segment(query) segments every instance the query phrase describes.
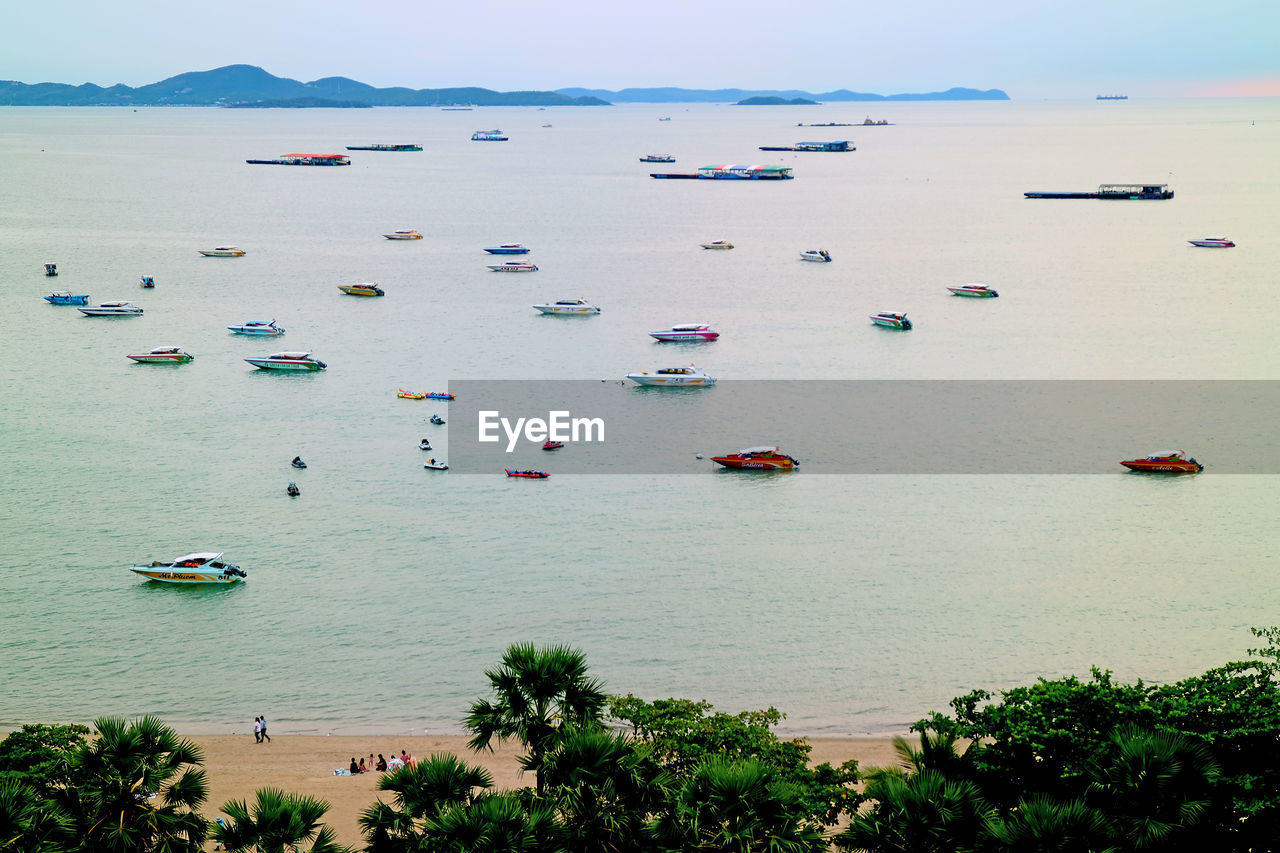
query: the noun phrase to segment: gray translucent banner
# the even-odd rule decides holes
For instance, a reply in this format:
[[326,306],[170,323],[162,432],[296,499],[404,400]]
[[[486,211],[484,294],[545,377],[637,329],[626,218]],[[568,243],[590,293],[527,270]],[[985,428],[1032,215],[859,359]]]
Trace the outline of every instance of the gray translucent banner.
[[[1039,474],[1124,473],[1118,461],[1183,449],[1215,474],[1280,474],[1280,383],[1269,381],[723,381],[706,388],[641,387],[628,382],[469,380],[450,382],[447,461],[453,473],[501,473],[505,469],[546,471],[551,474],[645,474],[708,473],[720,469],[710,458],[754,446],[777,446],[799,462],[802,474]],[[550,438],[563,440],[565,447],[547,452],[536,420],[544,421]]]

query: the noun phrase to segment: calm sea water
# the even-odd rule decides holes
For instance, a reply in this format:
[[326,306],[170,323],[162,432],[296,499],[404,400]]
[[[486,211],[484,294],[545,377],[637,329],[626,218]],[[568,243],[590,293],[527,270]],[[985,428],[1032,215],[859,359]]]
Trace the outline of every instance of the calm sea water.
[[[1035,476],[711,476],[585,476],[536,483],[423,471],[418,439],[429,434],[447,459],[446,431],[425,421],[445,404],[396,400],[396,388],[442,390],[454,379],[600,379],[692,360],[724,379],[1277,379],[1280,100],[872,105],[893,127],[797,128],[796,122],[862,121],[866,105],[783,108],[666,105],[584,109],[392,110],[0,109],[0,282],[8,308],[0,370],[0,668],[0,723],[157,713],[189,730],[227,730],[265,713],[276,731],[457,730],[469,702],[488,691],[483,673],[512,641],[573,643],[612,692],[707,698],[726,711],[775,705],[787,713],[786,730],[813,734],[897,730],[960,693],[1108,666],[1127,679],[1172,680],[1244,654],[1250,626],[1276,622],[1277,477],[1213,475],[1213,418],[1200,436],[1164,435],[1158,411],[1132,453],[1184,444],[1211,468],[1197,478],[1056,475],[1054,458]],[[222,550],[251,575],[240,589],[178,589],[140,584],[127,566],[194,550]],[[719,162],[785,162],[797,180],[775,184],[652,181],[646,174]],[[247,166],[243,160],[373,142],[421,142],[424,153],[360,153],[343,170]],[[1023,200],[1026,189],[1078,190],[1124,181],[1169,182],[1177,198],[1164,203]],[[141,318],[92,319],[40,300],[53,286],[143,305]],[[256,371],[240,359],[281,349],[310,349],[331,367],[321,375],[285,376]],[[724,337],[713,345],[675,350],[650,342],[647,330],[690,320],[713,321]],[[491,275],[481,246],[519,241],[531,246],[536,275]],[[605,309],[587,321],[538,316],[532,302],[582,296]],[[763,154],[756,146],[852,137],[855,154]],[[125,353],[179,344],[198,357],[187,367],[134,366]],[[268,343],[226,333],[227,324],[274,317],[289,333]],[[885,334],[865,321],[876,310],[909,310],[917,329]],[[997,287],[999,301],[952,299],[944,287],[974,280]],[[1239,243],[1230,252],[1190,248],[1186,239],[1225,232]],[[379,280],[385,299],[344,297],[337,284]],[[195,250],[229,242],[247,249],[241,259],[203,259]],[[507,130],[510,143],[470,143],[472,130]],[[380,233],[417,227],[427,239],[394,244]],[[834,264],[802,264],[798,251],[826,247]],[[674,167],[638,163],[639,155],[672,152]],[[734,252],[700,251],[713,238],[735,242]]]

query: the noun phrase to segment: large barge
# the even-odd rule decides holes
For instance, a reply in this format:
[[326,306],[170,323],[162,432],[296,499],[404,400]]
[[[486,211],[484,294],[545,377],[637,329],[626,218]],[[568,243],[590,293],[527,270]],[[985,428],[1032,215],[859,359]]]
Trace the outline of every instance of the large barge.
[[772,165],[743,165],[723,164],[700,167],[697,173],[650,173],[652,178],[663,179],[741,180],[786,180],[793,179],[791,167]]
[[809,151],[842,152],[857,150],[851,141],[837,140],[828,142],[797,142],[794,146],[784,147],[761,146],[758,150],[767,151]]
[[1024,193],[1025,198],[1044,199],[1095,199],[1118,200],[1162,200],[1174,198],[1174,192],[1164,184],[1157,185],[1139,184],[1104,184],[1099,186],[1097,192],[1049,192],[1037,191]]
[[424,149],[419,145],[415,144],[371,144],[362,146],[346,146],[346,150],[351,151],[401,151],[420,152]]
[[254,159],[245,160],[247,164],[255,164],[289,165],[294,166],[345,166],[350,165],[350,159],[347,155],[335,154],[321,154],[291,153],[282,155],[277,159],[264,160]]

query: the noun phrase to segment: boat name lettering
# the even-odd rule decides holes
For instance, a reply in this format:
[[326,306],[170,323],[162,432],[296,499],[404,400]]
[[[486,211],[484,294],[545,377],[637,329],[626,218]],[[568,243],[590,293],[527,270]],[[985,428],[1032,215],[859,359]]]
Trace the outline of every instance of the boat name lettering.
[[605,426],[603,418],[572,417],[568,410],[549,411],[547,418],[517,418],[513,425],[510,419],[501,416],[500,412],[495,410],[480,410],[478,414],[478,441],[482,443],[495,443],[500,441],[499,428],[506,434],[507,440],[506,452],[512,453],[521,435],[529,442],[541,443],[546,441],[569,442],[604,442]]

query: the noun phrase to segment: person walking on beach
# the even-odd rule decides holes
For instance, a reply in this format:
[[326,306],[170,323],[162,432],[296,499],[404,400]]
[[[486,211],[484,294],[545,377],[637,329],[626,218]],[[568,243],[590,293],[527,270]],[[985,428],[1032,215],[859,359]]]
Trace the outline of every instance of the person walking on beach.
[[255,717],[254,724],[254,729],[255,743],[261,743],[263,736],[263,729],[261,721],[259,717]]
[[271,740],[267,732],[267,724],[264,716],[260,717],[261,741],[270,742]]

